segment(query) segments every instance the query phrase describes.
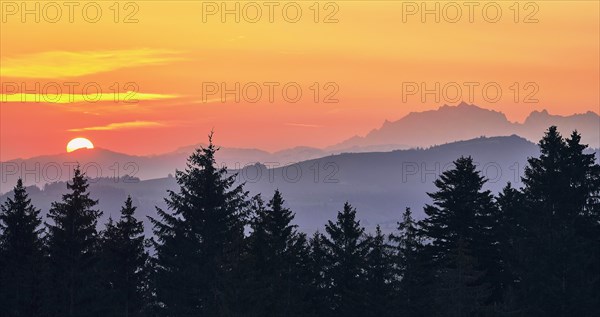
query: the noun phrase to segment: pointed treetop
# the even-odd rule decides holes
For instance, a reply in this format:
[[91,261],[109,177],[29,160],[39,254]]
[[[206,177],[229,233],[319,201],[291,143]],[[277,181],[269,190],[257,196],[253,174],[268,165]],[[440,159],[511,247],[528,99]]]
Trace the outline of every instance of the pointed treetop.
[[284,202],[285,202],[280,191],[277,189],[276,189],[272,198],[270,202],[269,201],[269,206],[273,208],[280,208],[282,207]]
[[13,197],[8,197],[5,203],[0,206],[0,228],[6,229],[7,226],[27,226],[34,232],[39,232],[37,227],[41,224],[41,220],[39,217],[40,210],[35,208],[31,203],[31,199],[29,198],[21,178],[19,178],[16,185],[13,189]]
[[132,199],[130,195],[128,195],[124,205],[121,209],[122,218],[127,218],[132,216],[137,208],[138,207],[134,207],[133,204]]

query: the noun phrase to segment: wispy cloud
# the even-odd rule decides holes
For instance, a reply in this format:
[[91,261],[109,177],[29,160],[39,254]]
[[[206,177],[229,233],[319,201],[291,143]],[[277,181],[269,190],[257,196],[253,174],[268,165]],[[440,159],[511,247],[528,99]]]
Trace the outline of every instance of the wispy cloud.
[[142,100],[154,100],[171,99],[181,97],[178,95],[166,94],[144,93],[129,91],[128,92],[104,94],[25,94],[21,93],[11,94],[0,94],[0,102],[13,103],[54,103],[58,104],[79,103],[85,102],[88,103],[92,103],[104,101],[122,102],[126,104],[132,104]]
[[81,128],[69,129],[68,131],[72,132],[93,131],[104,131],[117,130],[130,129],[145,128],[162,127],[167,125],[162,123],[150,121],[132,121],[130,122],[111,123],[103,126],[98,126]]
[[215,103],[219,102],[223,103],[222,99],[220,98],[210,98],[212,99],[200,100],[196,100],[191,103],[198,104],[202,104]]
[[291,126],[301,127],[312,128],[316,128],[321,127],[323,126],[311,124],[297,123],[286,123],[286,125]]
[[66,51],[51,51],[22,55],[14,57],[2,57],[0,61],[2,65],[2,75],[6,77],[25,78],[57,78],[76,77],[111,71],[124,68],[135,67],[147,65],[157,65],[183,59],[175,55],[181,52],[167,50],[147,49],[134,49],[132,50],[113,50],[72,52]]

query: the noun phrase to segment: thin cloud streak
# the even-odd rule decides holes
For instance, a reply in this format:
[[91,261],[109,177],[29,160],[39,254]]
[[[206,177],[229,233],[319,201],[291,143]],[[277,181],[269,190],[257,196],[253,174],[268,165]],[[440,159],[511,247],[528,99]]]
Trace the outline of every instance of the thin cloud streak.
[[149,49],[134,49],[132,50],[115,50],[70,52],[66,51],[51,51],[22,55],[14,57],[4,57],[1,59],[2,67],[2,76],[12,78],[58,78],[77,77],[127,68],[149,65],[160,65],[183,59],[174,55],[178,54],[181,52],[171,50]]
[[316,128],[323,127],[320,125],[309,124],[299,123],[286,123],[286,125],[290,126],[301,127],[312,128]]
[[158,122],[148,121],[133,121],[129,122],[112,123],[102,126],[89,127],[70,129],[66,131],[72,132],[95,131],[105,131],[118,130],[129,129],[148,128],[163,127],[167,125]]
[[105,101],[120,102],[127,104],[134,104],[142,100],[158,100],[179,98],[180,95],[147,93],[143,93],[131,91],[121,93],[89,94],[25,94],[21,93],[13,94],[0,94],[0,102],[13,103],[50,103],[59,104],[80,103],[84,102],[89,103],[93,103]]

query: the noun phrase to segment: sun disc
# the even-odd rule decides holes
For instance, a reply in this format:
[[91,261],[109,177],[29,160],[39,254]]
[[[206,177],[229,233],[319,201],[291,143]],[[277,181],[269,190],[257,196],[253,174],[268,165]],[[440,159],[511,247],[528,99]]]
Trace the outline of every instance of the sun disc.
[[95,147],[94,146],[91,141],[85,138],[76,138],[71,140],[67,145],[66,150],[67,148],[67,152],[72,152],[76,150],[84,148],[88,149],[92,149]]

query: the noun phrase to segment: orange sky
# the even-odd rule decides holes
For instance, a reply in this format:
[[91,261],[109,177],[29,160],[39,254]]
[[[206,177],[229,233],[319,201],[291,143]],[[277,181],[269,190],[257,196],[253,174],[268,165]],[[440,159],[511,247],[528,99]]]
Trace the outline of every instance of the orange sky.
[[[440,23],[432,13],[422,19],[420,1],[320,1],[317,9],[313,1],[296,1],[283,13],[284,2],[276,2],[270,23],[269,7],[259,1],[262,16],[252,23],[257,11],[249,2],[227,1],[229,10],[240,4],[240,22],[230,13],[222,22],[220,1],[120,1],[117,9],[113,1],[95,1],[103,13],[96,18],[96,7],[82,2],[70,12],[63,2],[56,2],[62,15],[49,2],[29,1],[26,8],[21,7],[21,1],[1,1],[0,127],[1,160],[62,152],[70,138],[87,137],[98,147],[138,155],[167,152],[181,146],[204,142],[210,129],[215,128],[217,144],[275,150],[301,145],[327,146],[380,126],[385,119],[396,120],[410,112],[434,109],[445,103],[454,104],[458,85],[463,100],[504,112],[511,121],[521,121],[533,110],[547,109],[550,113],[565,115],[590,111],[599,112],[600,10],[598,1],[523,1],[514,7],[514,1],[496,2],[502,13],[493,24],[496,7],[477,2],[470,22],[469,7],[463,2],[455,2],[463,14],[452,23],[458,9],[447,2],[426,2],[429,10],[439,5]],[[226,103],[221,102],[221,93],[209,94],[202,90],[225,84],[226,89],[234,89],[236,82],[248,89],[237,103],[233,94],[226,95]],[[438,82],[440,96],[402,93],[414,83],[433,90]],[[495,85],[503,89],[498,101],[493,101]],[[301,97],[294,103],[295,88],[294,83],[303,91]],[[472,101],[465,81],[475,83]],[[255,98],[257,85],[262,94],[254,104],[246,101]],[[23,9],[38,11],[40,22],[32,12],[22,16]],[[303,11],[294,24],[297,6]],[[273,88],[273,102],[269,100],[269,86]],[[487,84],[490,88],[485,96],[481,88]],[[515,102],[515,81],[520,90]],[[286,83],[289,88],[284,98],[282,88]]]

